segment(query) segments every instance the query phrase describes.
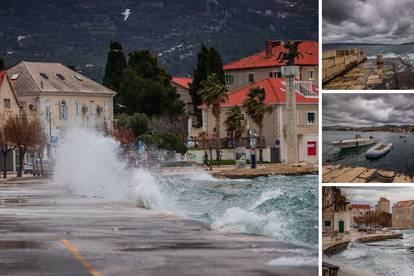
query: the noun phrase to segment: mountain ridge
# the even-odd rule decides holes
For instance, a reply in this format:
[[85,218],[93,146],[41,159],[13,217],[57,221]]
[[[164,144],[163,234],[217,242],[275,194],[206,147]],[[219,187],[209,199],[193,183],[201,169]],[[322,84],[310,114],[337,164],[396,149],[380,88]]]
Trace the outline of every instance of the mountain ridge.
[[[239,59],[262,50],[266,39],[301,39],[318,40],[318,18],[317,1],[295,0],[287,2],[280,0],[263,0],[259,2],[252,0],[207,0],[147,1],[75,0],[50,0],[34,1],[16,0],[0,4],[0,54],[9,66],[23,60],[34,61],[52,61],[77,66],[80,71],[101,83],[110,41],[116,40],[122,43],[126,54],[130,51],[140,49],[148,49],[159,58],[161,65],[173,75],[189,76],[195,67],[196,55],[201,43],[217,48],[222,55],[225,63]],[[122,13],[127,7],[133,12],[125,23]]]

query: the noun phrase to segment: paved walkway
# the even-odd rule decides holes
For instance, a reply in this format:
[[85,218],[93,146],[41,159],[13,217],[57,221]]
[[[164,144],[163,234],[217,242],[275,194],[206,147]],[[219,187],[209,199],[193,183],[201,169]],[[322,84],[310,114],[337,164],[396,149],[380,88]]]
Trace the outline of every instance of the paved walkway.
[[[41,180],[20,180],[16,182],[0,182],[0,275],[163,275],[317,275],[317,253],[304,248],[264,237],[236,234],[226,234],[210,230],[208,226],[202,223],[182,218],[166,213],[138,208],[129,204],[112,203],[101,199],[72,196]],[[309,260],[314,260],[314,264],[309,264]]]
[[340,165],[323,165],[322,174],[322,182],[325,183],[413,183],[413,177],[403,174],[392,171],[387,171],[387,170],[371,168],[354,166]]

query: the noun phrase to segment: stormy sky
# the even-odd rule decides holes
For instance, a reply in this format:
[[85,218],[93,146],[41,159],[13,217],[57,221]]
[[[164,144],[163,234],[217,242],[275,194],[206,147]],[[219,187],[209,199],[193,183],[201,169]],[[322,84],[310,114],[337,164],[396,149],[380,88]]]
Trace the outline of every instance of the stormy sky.
[[397,44],[414,41],[414,0],[324,0],[322,5],[323,9],[323,39],[324,43],[374,43]]
[[380,197],[385,197],[391,201],[391,206],[399,201],[408,200],[414,200],[414,187],[351,187],[344,187],[343,190],[345,195],[350,202],[356,204],[369,204],[374,207]]
[[406,125],[404,124],[414,125],[414,94],[390,93],[383,94],[361,93],[349,93],[345,94],[323,94],[323,104],[322,114],[323,126],[351,126],[356,127],[377,125],[378,126],[390,124],[399,125]]

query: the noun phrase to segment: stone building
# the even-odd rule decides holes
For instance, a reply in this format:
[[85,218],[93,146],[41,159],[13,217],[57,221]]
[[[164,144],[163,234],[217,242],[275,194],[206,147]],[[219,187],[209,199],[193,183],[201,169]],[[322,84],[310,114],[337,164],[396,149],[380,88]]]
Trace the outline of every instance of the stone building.
[[[256,54],[228,64],[224,66],[225,78],[230,92],[237,90],[260,81],[267,78],[282,78],[281,67],[286,64],[278,61],[279,54],[288,51],[281,45],[281,41],[268,41],[266,41],[265,50]],[[303,41],[299,46],[299,50],[303,56],[299,56],[295,61],[295,63],[299,68],[299,75],[295,77],[298,80],[311,82],[315,85],[318,85],[318,66],[319,60],[318,55],[319,49],[318,42],[314,41]]]
[[392,208],[392,227],[401,228],[414,228],[414,200],[408,200],[404,201],[400,201],[395,204]]
[[113,96],[117,93],[58,63],[26,62],[21,62],[7,70],[7,78],[11,89],[17,96],[22,105],[23,111],[29,116],[38,116],[43,123],[54,142],[60,137],[62,131],[67,128],[73,126],[93,127],[102,129],[106,128],[111,129],[113,121]]
[[[7,72],[3,71],[4,72],[0,72],[0,129],[2,128],[8,119],[13,116],[17,116],[21,114],[22,107],[14,91],[10,88],[9,81],[7,77]],[[3,162],[6,162],[6,167],[8,171],[16,172],[16,160],[17,160],[15,151],[11,151],[6,158],[6,160],[3,160],[3,156],[0,154],[0,168],[3,168]]]
[[192,78],[180,77],[172,77],[171,81],[171,85],[176,88],[177,92],[180,96],[180,98],[185,104],[185,113],[192,112],[194,107],[192,102],[192,98],[190,94],[190,86],[189,88],[190,82],[191,84],[193,80]]
[[349,206],[345,196],[341,194],[341,189],[337,187],[323,187],[322,198],[322,232],[324,236],[335,234],[344,234],[349,233],[351,224],[351,216]]
[[[267,78],[236,91],[230,92],[228,99],[222,106],[220,129],[221,140],[229,139],[229,135],[225,129],[226,112],[233,106],[242,106],[250,89],[255,87],[264,88],[266,95],[265,103],[272,106],[272,112],[265,115],[263,123],[264,127],[263,129],[264,147],[270,150],[270,155],[265,157],[265,161],[280,163],[286,162],[287,156],[287,122],[286,99],[286,84],[284,79],[280,78]],[[318,159],[318,105],[319,91],[317,87],[311,83],[307,82],[295,82],[297,112],[296,125],[298,141],[298,162],[317,163]],[[215,118],[212,114],[211,108],[202,107],[203,121],[203,128],[210,138],[215,136]],[[246,129],[254,129],[258,134],[258,129],[257,125],[253,123],[247,114],[244,113]],[[248,133],[247,130],[241,139],[248,142]]]
[[366,216],[372,211],[372,207],[370,205],[366,204],[350,204],[350,207],[349,205],[351,219],[350,222],[351,222],[351,226],[356,227],[366,222]]
[[376,207],[375,210],[377,213],[381,213],[383,212],[389,214],[390,212],[390,202],[387,198],[383,197],[380,197],[378,201],[378,204],[374,207]]
[[59,63],[27,62],[23,61],[7,70],[0,91],[0,95],[13,92],[22,108],[22,112],[30,118],[39,118],[49,139],[48,144],[48,153],[50,153],[50,147],[57,144],[67,128],[77,126],[95,128],[103,130],[111,130],[113,123],[113,98],[116,93]]

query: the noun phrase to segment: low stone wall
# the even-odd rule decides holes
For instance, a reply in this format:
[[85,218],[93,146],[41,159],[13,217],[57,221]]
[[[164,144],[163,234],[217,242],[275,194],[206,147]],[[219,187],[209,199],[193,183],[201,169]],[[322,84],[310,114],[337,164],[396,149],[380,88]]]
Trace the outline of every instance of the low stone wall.
[[341,74],[360,63],[366,60],[366,54],[361,49],[355,48],[353,49],[328,50],[323,51],[322,63],[323,83],[324,83]]
[[338,253],[343,251],[347,249],[348,246],[350,241],[343,241],[334,244],[330,246],[325,249],[324,249],[323,253],[328,256],[331,256]]
[[391,239],[401,239],[403,235],[404,234],[398,233],[394,234],[388,234],[372,236],[363,237],[357,240],[362,243],[366,243],[380,241]]

